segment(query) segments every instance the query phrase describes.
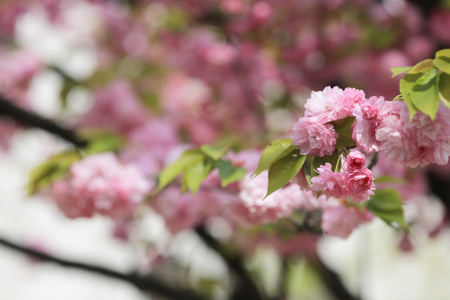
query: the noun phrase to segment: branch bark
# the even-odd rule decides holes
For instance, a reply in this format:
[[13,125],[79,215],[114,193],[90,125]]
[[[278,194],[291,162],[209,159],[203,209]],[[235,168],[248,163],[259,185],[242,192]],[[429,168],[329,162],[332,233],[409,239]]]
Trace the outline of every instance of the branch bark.
[[231,299],[236,300],[260,300],[264,299],[264,298],[253,280],[248,272],[245,268],[243,263],[243,259],[239,255],[233,254],[230,255],[222,246],[222,245],[209,234],[203,226],[198,226],[195,230],[199,237],[212,249],[216,252],[224,259],[231,271],[237,278],[236,283],[237,285]]
[[130,283],[142,291],[153,293],[163,296],[169,299],[180,300],[208,300],[200,296],[190,290],[180,289],[175,288],[150,275],[143,276],[135,272],[126,274],[102,267],[67,260],[39,252],[34,250],[17,244],[0,237],[0,245],[6,248],[25,254],[42,261],[54,263],[65,267],[77,269],[120,280]]
[[72,131],[62,127],[54,122],[31,112],[25,110],[15,105],[10,101],[9,101],[2,95],[0,95],[0,117],[9,117],[21,124],[28,127],[32,127],[39,128],[50,133],[55,135],[72,144],[78,147],[82,148],[87,146],[87,141],[81,139]]

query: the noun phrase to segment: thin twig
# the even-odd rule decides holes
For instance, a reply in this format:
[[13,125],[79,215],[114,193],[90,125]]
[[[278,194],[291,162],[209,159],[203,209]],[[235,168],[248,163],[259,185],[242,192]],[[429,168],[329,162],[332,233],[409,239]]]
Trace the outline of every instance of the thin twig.
[[81,139],[72,131],[68,129],[64,128],[52,121],[48,119],[42,117],[34,113],[25,110],[15,105],[10,101],[7,100],[4,96],[0,95],[0,117],[4,116],[9,117],[21,124],[25,126],[39,128],[43,130],[53,134],[71,143],[77,147],[87,147],[87,141]]
[[235,254],[231,254],[226,251],[219,242],[212,237],[206,230],[203,226],[198,226],[195,230],[199,237],[212,249],[216,252],[224,259],[231,271],[237,278],[237,286],[231,299],[238,300],[249,300],[247,299],[256,300],[260,300],[264,299],[264,298],[253,280],[248,272],[245,268],[243,262],[242,257]]
[[62,266],[81,270],[124,281],[134,285],[139,289],[146,292],[151,292],[170,299],[181,300],[207,300],[189,290],[179,289],[170,286],[153,276],[148,275],[144,276],[137,274],[139,273],[134,272],[126,274],[102,267],[90,265],[88,264],[67,260],[39,252],[31,249],[6,240],[4,238],[0,238],[0,245],[12,250],[28,255],[39,260],[58,264]]

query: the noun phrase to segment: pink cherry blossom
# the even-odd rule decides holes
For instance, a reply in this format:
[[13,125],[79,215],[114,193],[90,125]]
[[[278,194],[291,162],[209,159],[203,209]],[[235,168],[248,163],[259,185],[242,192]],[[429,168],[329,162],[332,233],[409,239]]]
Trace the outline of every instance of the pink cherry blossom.
[[343,91],[338,87],[334,87],[332,88],[328,86],[322,91],[313,91],[310,97],[305,105],[305,117],[315,117],[319,118],[325,122],[336,120],[344,116],[337,116],[335,104],[343,95]]
[[333,172],[331,163],[327,163],[323,166],[321,166],[316,170],[319,174],[311,179],[311,189],[317,192],[321,191],[323,195],[330,197],[342,198],[347,196],[347,191],[344,184],[345,177],[340,172]]
[[98,214],[120,220],[124,220],[131,217],[137,206],[143,201],[145,196],[154,187],[154,183],[146,179],[133,165],[122,165],[112,153],[105,153],[87,157],[81,161],[73,164],[70,169],[67,178],[56,181],[51,186],[49,193],[63,213],[70,218],[88,217]]
[[364,168],[364,167],[366,163],[365,155],[358,151],[353,151],[348,154],[348,155],[344,161],[341,169],[343,172],[347,172],[353,170],[360,169]]
[[121,157],[124,162],[133,164],[139,168],[145,175],[154,175],[158,173],[165,164],[165,161],[168,155],[180,142],[176,130],[172,124],[166,120],[160,119],[150,119],[143,125],[133,130],[129,133],[129,142],[127,146],[121,154]]
[[79,125],[110,129],[121,134],[127,134],[144,124],[149,116],[144,106],[137,96],[129,82],[122,80],[117,80],[108,86],[96,91],[94,95],[94,101],[93,105],[87,113],[82,118]]
[[267,170],[251,180],[250,173],[242,180],[240,187],[240,200],[233,203],[230,207],[230,218],[236,220],[238,224],[245,226],[251,226],[277,222],[279,219],[290,216],[294,210],[299,208],[307,202],[308,196],[303,193],[296,184],[291,184],[275,192],[264,199],[268,185]]
[[294,133],[293,140],[293,144],[297,145],[302,155],[308,154],[312,156],[319,156],[330,155],[334,152],[336,141],[338,136],[334,130],[333,126],[330,124],[323,124],[315,117],[303,117],[298,120],[293,129]]
[[385,104],[384,97],[370,97],[369,99],[354,106],[353,115],[356,117],[352,133],[352,138],[357,142],[357,147],[367,153],[376,152],[380,150],[380,142],[376,138],[376,130],[380,124],[382,119],[384,116],[381,112]]
[[351,170],[347,173],[344,173],[344,184],[349,195],[351,196],[352,200],[359,202],[363,202],[369,200],[370,196],[374,194],[373,191],[375,188],[373,180],[372,172],[367,168],[361,169]]
[[417,113],[410,122],[409,119],[409,110],[404,102],[399,102],[402,106],[398,114],[393,114],[384,118],[376,133],[376,138],[381,142],[381,150],[385,151],[387,157],[406,166],[410,167],[425,166],[432,163],[442,165],[447,164],[450,154],[450,145],[448,141],[450,140],[450,109],[442,105],[440,105],[434,121],[428,116],[421,112]]
[[342,238],[346,238],[360,225],[367,222],[371,221],[373,217],[372,213],[364,209],[362,211],[360,208],[345,206],[332,206],[328,207],[323,210],[321,227],[326,234]]

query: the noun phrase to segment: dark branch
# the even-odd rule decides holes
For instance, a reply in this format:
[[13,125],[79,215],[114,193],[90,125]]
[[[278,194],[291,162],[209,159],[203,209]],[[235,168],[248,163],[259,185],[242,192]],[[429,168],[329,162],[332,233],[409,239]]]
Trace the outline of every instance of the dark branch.
[[328,289],[336,299],[341,300],[360,300],[360,298],[356,297],[349,293],[347,289],[343,284],[340,278],[336,273],[331,270],[326,266],[319,260],[311,261],[316,271],[320,275],[322,282],[326,285]]
[[69,142],[78,147],[87,147],[87,141],[83,140],[76,136],[74,132],[58,125],[52,121],[44,118],[36,114],[27,111],[13,104],[4,97],[5,96],[0,95],[0,117],[4,116],[9,117],[13,119],[17,122],[25,126],[39,128],[43,130],[53,134]]
[[147,292],[151,292],[170,299],[191,300],[207,300],[189,290],[178,289],[167,285],[167,284],[152,276],[143,276],[136,273],[123,274],[116,271],[97,266],[94,266],[82,263],[70,261],[45,254],[36,251],[16,244],[1,238],[0,239],[0,245],[27,255],[39,260],[55,263],[62,266],[86,271],[108,277],[124,281],[134,285],[141,290]]
[[249,299],[254,300],[259,300],[264,299],[255,283],[248,272],[244,267],[242,258],[236,254],[231,254],[223,248],[221,244],[216,241],[206,230],[203,226],[198,226],[195,230],[201,239],[212,249],[216,252],[224,259],[231,271],[237,278],[237,286],[231,299],[238,300],[238,299],[245,300]]

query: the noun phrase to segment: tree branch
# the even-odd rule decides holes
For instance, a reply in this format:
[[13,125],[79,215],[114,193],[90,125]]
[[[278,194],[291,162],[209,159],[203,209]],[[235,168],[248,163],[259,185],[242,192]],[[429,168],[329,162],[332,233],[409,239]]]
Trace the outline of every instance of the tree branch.
[[9,117],[13,119],[17,122],[25,126],[39,128],[43,130],[53,134],[71,143],[77,147],[86,147],[88,143],[76,136],[76,134],[72,131],[62,127],[52,121],[33,113],[25,110],[15,105],[11,102],[6,99],[3,95],[0,95],[0,117],[5,116]]
[[45,254],[22,246],[0,238],[0,244],[6,248],[28,255],[36,259],[61,265],[61,266],[71,268],[78,269],[127,282],[133,285],[142,291],[151,292],[170,299],[181,300],[207,300],[189,290],[179,289],[170,286],[153,276],[148,275],[144,276],[140,275],[135,272],[127,274],[120,273],[116,271],[98,266],[94,266],[78,262],[71,261]]
[[237,282],[237,286],[231,299],[238,300],[238,299],[245,300],[260,300],[264,299],[261,293],[248,272],[243,265],[243,261],[241,257],[235,254],[231,255],[223,248],[221,244],[216,241],[206,230],[203,226],[197,226],[195,230],[198,235],[207,245],[221,256],[225,261],[230,269],[238,279]]
[[312,260],[310,261],[321,278],[323,283],[325,284],[328,289],[336,299],[341,300],[360,300],[360,298],[356,297],[349,293],[349,292],[342,282],[338,275],[327,267],[323,262],[318,259],[316,260]]

